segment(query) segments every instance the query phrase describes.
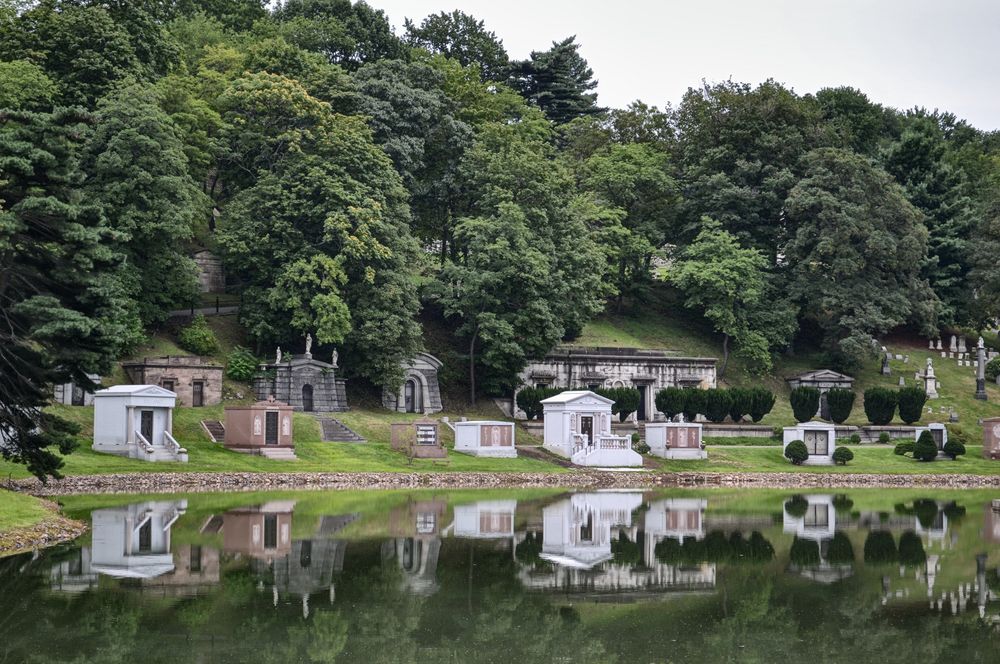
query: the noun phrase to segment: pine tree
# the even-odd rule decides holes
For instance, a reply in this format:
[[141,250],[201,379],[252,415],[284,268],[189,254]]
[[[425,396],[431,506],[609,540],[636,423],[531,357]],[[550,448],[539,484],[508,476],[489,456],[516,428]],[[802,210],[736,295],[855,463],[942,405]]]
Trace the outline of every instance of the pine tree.
[[606,110],[597,106],[597,94],[593,92],[597,85],[593,71],[579,52],[579,46],[573,36],[559,42],[554,42],[549,50],[542,52],[532,52],[528,60],[513,63],[511,85],[528,100],[538,106],[554,124],[561,125],[577,117],[602,113]]

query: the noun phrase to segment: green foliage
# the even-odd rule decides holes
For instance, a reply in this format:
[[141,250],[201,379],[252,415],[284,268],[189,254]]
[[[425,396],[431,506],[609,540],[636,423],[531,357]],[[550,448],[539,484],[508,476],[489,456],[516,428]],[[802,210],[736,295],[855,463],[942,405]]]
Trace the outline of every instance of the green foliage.
[[657,409],[669,420],[684,412],[689,391],[679,387],[670,387],[659,390],[655,396],[655,404]]
[[962,443],[949,439],[944,445],[942,451],[953,460],[962,455],[966,455],[966,448]]
[[197,355],[213,355],[218,349],[218,341],[214,332],[203,315],[197,314],[189,324],[181,329],[178,335],[178,345],[182,348]]
[[742,421],[744,417],[750,413],[752,407],[753,397],[752,389],[746,388],[730,388],[728,391],[730,399],[729,412],[729,416],[734,423],[738,423]]
[[917,441],[904,441],[896,444],[893,451],[895,455],[903,456],[907,454],[913,454],[916,442]]
[[803,496],[799,495],[794,495],[784,503],[784,509],[790,517],[801,518],[807,513],[809,504],[807,499]]
[[758,387],[750,389],[751,399],[751,404],[749,413],[753,422],[758,423],[771,411],[776,401],[774,393],[767,389]]
[[407,18],[404,22],[407,43],[434,53],[440,53],[459,62],[464,66],[476,66],[484,80],[503,81],[507,76],[509,59],[502,43],[493,32],[486,29],[483,21],[459,10],[454,10],[449,13],[441,12],[427,16],[421,22],[419,26]]
[[855,555],[852,542],[844,531],[836,531],[827,548],[826,558],[830,563],[837,564],[853,564],[855,560]]
[[621,387],[614,388],[604,388],[595,390],[595,393],[600,395],[613,401],[612,410],[612,415],[618,415],[620,421],[624,421],[634,412],[638,409],[640,403],[641,397],[639,390],[635,388]]
[[235,346],[230,352],[227,358],[226,371],[226,375],[231,379],[242,382],[249,382],[257,372],[259,362],[255,355],[248,349],[241,346]]
[[593,79],[593,71],[578,51],[579,47],[573,36],[555,43],[545,52],[532,51],[528,59],[511,63],[511,84],[523,97],[541,109],[554,124],[561,125],[577,117],[601,113],[605,110],[597,106],[597,94],[590,91],[597,87],[597,81]]
[[792,390],[789,397],[794,417],[797,422],[806,422],[811,420],[815,415],[819,409],[820,393],[818,389],[810,387],[797,387]]
[[644,442],[634,441],[632,446],[633,450],[640,454],[648,454],[651,449],[649,445]]
[[888,444],[890,441],[890,435],[886,432],[881,432],[879,435],[878,440],[880,444]]
[[818,542],[810,539],[805,539],[795,536],[789,550],[789,560],[791,564],[800,567],[808,567],[820,564],[820,552]]
[[849,447],[840,446],[835,449],[833,455],[833,461],[839,465],[845,465],[854,458],[854,453]]
[[707,407],[705,390],[696,388],[685,390],[687,393],[684,405],[683,413],[685,421],[690,422],[694,422],[699,414],[705,414]]
[[723,421],[729,413],[731,402],[731,397],[728,390],[720,389],[709,389],[704,391],[705,413],[706,418],[711,422],[718,423]]
[[850,416],[854,406],[856,398],[856,393],[852,390],[841,388],[832,388],[826,392],[826,397],[830,418],[835,423],[840,424],[846,421]]
[[930,431],[925,430],[921,433],[913,447],[913,458],[917,460],[926,462],[936,460],[938,453],[938,448]]
[[997,357],[987,362],[985,369],[985,378],[991,382],[995,382],[1000,376],[1000,357]]
[[0,62],[0,108],[31,111],[43,111],[50,108],[57,93],[57,87],[41,67],[34,63],[24,60],[15,60],[11,62]]
[[863,557],[866,564],[892,564],[897,561],[898,555],[895,541],[891,532],[880,530],[873,530],[868,533],[864,545]]
[[923,542],[920,536],[912,530],[908,530],[903,532],[900,536],[898,548],[898,555],[900,564],[906,566],[917,567],[925,564],[927,557],[923,546]]
[[794,465],[800,465],[809,458],[808,450],[804,442],[800,440],[793,440],[784,449],[784,456]]
[[856,433],[855,433],[850,436],[850,442],[853,444],[860,444],[861,442],[861,438],[860,434]]
[[905,387],[898,390],[898,403],[900,420],[909,425],[914,423],[920,421],[927,398],[925,390],[917,387]]
[[888,388],[876,387],[864,391],[864,410],[869,422],[875,425],[887,425],[893,419],[898,401],[898,393]]
[[562,388],[544,388],[526,387],[517,392],[516,401],[517,407],[526,413],[527,419],[541,419],[543,412],[543,406],[539,403],[543,400],[556,395],[564,391]]

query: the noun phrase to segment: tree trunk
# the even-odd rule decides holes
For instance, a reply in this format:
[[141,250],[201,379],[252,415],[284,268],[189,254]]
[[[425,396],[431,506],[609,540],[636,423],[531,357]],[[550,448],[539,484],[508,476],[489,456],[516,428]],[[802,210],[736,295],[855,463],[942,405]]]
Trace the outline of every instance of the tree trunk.
[[729,335],[724,333],[723,346],[723,364],[721,369],[719,373],[720,378],[724,376],[727,368],[729,356],[728,341],[729,343]]
[[476,327],[470,340],[469,355],[469,359],[470,401],[469,399],[470,406],[474,406],[476,402],[475,360],[475,345],[478,334],[478,327]]

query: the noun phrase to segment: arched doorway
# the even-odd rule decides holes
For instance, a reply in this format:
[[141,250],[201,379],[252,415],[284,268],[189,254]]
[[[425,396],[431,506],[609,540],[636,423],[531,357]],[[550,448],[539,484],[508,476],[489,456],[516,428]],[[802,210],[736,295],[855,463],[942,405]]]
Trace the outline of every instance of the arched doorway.
[[418,413],[423,412],[422,399],[422,391],[419,382],[415,379],[411,378],[406,381],[404,385],[404,396],[405,412]]
[[302,386],[302,403],[303,411],[307,412],[311,412],[314,410],[313,397],[313,387],[309,383]]

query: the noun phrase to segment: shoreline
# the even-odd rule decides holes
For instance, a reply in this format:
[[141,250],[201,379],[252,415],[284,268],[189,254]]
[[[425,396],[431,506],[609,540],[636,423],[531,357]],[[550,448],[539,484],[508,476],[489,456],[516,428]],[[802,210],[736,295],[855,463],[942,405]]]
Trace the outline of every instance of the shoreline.
[[46,500],[42,500],[50,514],[40,521],[30,526],[19,527],[0,532],[0,558],[25,553],[43,548],[51,547],[61,543],[76,539],[89,529],[87,524],[67,518],[59,513],[59,505]]
[[69,495],[197,493],[299,490],[371,490],[549,488],[616,489],[697,488],[823,489],[878,488],[1000,489],[1000,475],[942,474],[903,475],[895,474],[724,472],[628,472],[597,470],[582,470],[570,473],[470,472],[425,473],[363,472],[277,473],[229,472],[211,473],[140,473],[72,476],[45,484],[34,478],[13,481],[9,488],[38,497]]

